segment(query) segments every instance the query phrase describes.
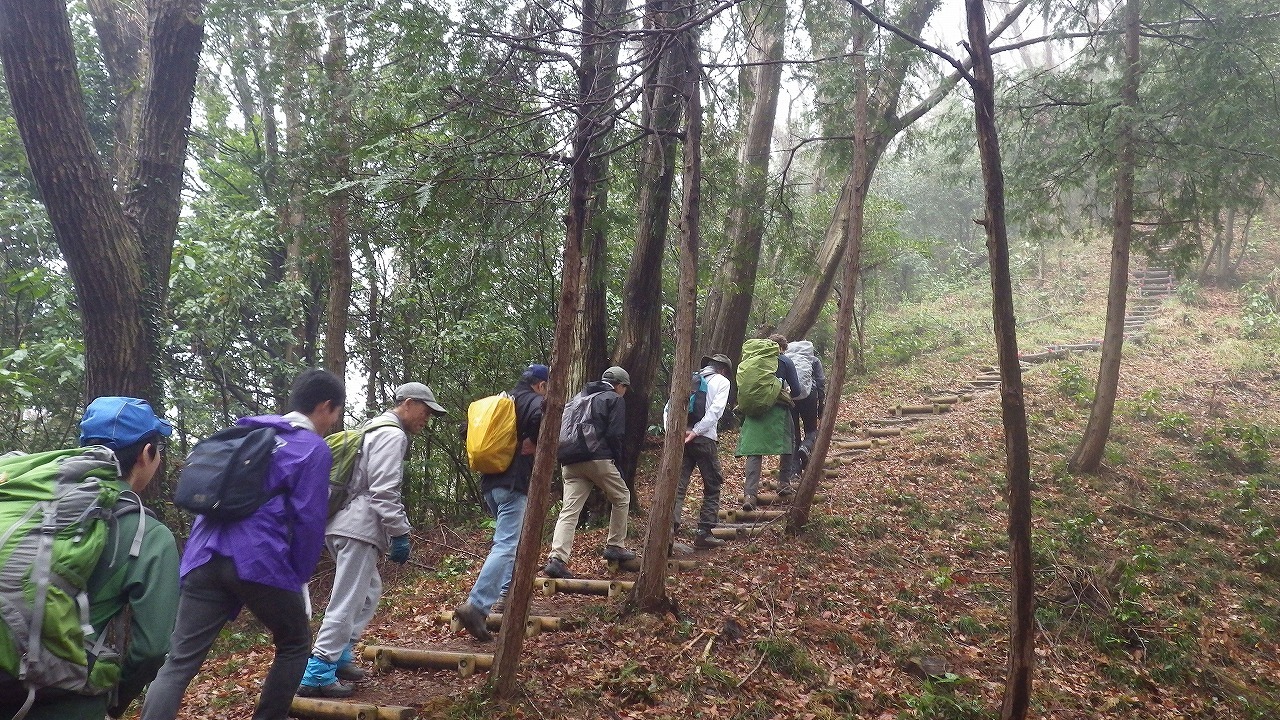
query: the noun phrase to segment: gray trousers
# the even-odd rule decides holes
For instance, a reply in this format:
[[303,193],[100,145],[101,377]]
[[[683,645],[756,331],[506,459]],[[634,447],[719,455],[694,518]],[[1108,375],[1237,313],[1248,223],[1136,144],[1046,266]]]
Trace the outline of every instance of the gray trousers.
[[238,613],[242,606],[247,607],[271,632],[276,651],[272,665],[263,683],[253,720],[285,720],[307,664],[310,641],[310,629],[301,590],[293,592],[257,583],[240,580],[231,559],[215,555],[209,562],[191,571],[183,580],[176,622],[168,658],[148,690],[141,715],[142,720],[172,720],[176,717],[187,687],[199,670],[223,626]]
[[326,537],[327,548],[335,560],[336,566],[331,597],[311,654],[320,659],[332,663],[336,662],[347,644],[358,640],[375,614],[382,592],[382,583],[377,564],[382,552],[374,545],[360,540],[337,536]]

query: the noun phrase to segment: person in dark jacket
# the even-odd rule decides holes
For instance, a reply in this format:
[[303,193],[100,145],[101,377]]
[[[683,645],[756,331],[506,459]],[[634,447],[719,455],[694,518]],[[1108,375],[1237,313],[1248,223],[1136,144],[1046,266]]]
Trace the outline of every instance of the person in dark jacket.
[[244,520],[222,522],[197,515],[181,559],[182,586],[169,657],[148,690],[141,715],[144,720],[172,720],[177,716],[185,690],[198,672],[222,627],[245,607],[271,632],[276,655],[264,680],[253,720],[285,720],[307,663],[312,643],[304,589],[323,551],[332,454],[323,436],[338,423],[346,400],[343,380],[326,370],[314,369],[303,372],[293,383],[289,400],[290,413],[241,418],[238,425],[277,428],[276,443],[266,481],[270,499]]
[[485,641],[493,638],[486,627],[486,617],[495,604],[506,592],[510,582],[527,504],[527,497],[538,435],[543,415],[543,401],[550,371],[546,365],[532,364],[526,369],[512,391],[516,412],[517,445],[514,456],[506,471],[498,474],[483,474],[481,488],[486,504],[495,521],[493,544],[466,602],[455,608],[454,613],[466,630],[477,639]]
[[558,459],[563,475],[563,505],[554,531],[549,560],[544,569],[546,575],[557,578],[574,578],[567,567],[579,518],[593,486],[600,487],[612,505],[607,539],[603,554],[606,560],[628,561],[637,556],[625,547],[630,493],[616,466],[622,458],[625,423],[625,402],[623,398],[630,384],[629,375],[623,368],[614,366],[604,372],[600,381],[588,383],[566,406],[561,426]]

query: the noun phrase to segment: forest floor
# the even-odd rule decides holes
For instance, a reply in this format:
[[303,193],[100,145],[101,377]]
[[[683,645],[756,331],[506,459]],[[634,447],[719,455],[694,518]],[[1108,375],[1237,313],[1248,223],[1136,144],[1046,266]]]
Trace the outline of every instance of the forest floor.
[[[797,539],[772,526],[763,536],[696,553],[697,570],[670,575],[668,588],[679,612],[661,616],[620,614],[621,601],[575,596],[534,597],[532,612],[572,618],[575,629],[541,634],[524,642],[519,701],[503,710],[486,699],[483,674],[462,678],[451,672],[394,670],[362,686],[356,700],[418,707],[421,717],[624,718],[998,718],[1007,664],[1009,587],[1002,429],[997,393],[985,392],[846,462],[824,485],[808,531]],[[1065,465],[1087,420],[1098,354],[1087,353],[1032,367],[1024,376],[1033,459],[1037,637],[1032,718],[1280,718],[1280,477],[1273,447],[1280,439],[1280,382],[1274,341],[1252,340],[1238,289],[1191,289],[1167,300],[1144,342],[1126,344],[1119,400],[1104,469],[1097,475],[1070,475]],[[906,312],[888,313],[878,323],[898,329],[874,353],[902,351],[904,363],[883,367],[851,384],[838,412],[845,437],[856,435],[890,405],[954,387],[991,361],[990,314],[978,293],[940,292],[916,311],[930,332],[911,334]],[[383,565],[387,594],[365,643],[492,653],[494,643],[476,643],[431,619],[463,601],[487,549],[488,531],[476,526],[421,529],[415,537],[415,566]],[[243,620],[228,629],[189,694],[182,718],[247,719],[273,652],[258,626]],[[1081,274],[1069,262],[1054,284],[1020,289],[1020,346],[1030,353],[1055,340],[1072,341],[1100,336],[1106,271]],[[598,555],[605,530],[595,527],[578,533],[572,567],[580,576],[609,577]],[[726,501],[741,494],[742,471],[729,433],[721,439]],[[641,543],[646,517],[633,517],[632,544]],[[696,478],[684,514],[693,514],[700,489]],[[638,503],[648,507],[652,489],[641,479]],[[918,336],[930,346],[896,348]]]

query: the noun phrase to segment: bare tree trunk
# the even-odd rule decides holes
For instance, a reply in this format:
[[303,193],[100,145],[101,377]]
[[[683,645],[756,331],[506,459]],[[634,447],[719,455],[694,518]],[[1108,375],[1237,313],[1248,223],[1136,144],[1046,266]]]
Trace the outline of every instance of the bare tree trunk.
[[684,455],[685,413],[674,411],[684,406],[691,392],[691,378],[694,367],[693,346],[697,296],[698,254],[700,238],[701,141],[702,113],[700,98],[700,67],[696,35],[691,31],[683,31],[679,51],[685,55],[683,84],[686,103],[686,134],[684,150],[683,200],[679,255],[680,261],[678,298],[676,308],[674,357],[662,457],[655,481],[641,569],[628,603],[648,612],[663,613],[673,607],[665,591],[666,563],[673,530],[672,524],[663,519],[672,517],[677,487]]
[[[634,494],[634,475],[648,422],[649,408],[662,347],[661,287],[663,254],[668,230],[675,160],[675,143],[680,130],[682,66],[684,60],[671,34],[654,32],[650,37],[645,55],[654,68],[646,79],[644,94],[646,105],[644,128],[648,132],[642,149],[637,182],[640,192],[635,246],[624,287],[623,312],[612,357],[613,363],[626,369],[632,381],[626,404],[626,453],[619,470]],[[648,0],[646,7],[646,25],[654,31],[679,25],[685,16],[683,6],[672,8],[669,0]]]
[[1135,162],[1133,114],[1137,107],[1140,70],[1138,0],[1127,0],[1123,74],[1121,90],[1121,111],[1117,139],[1117,166],[1114,196],[1112,255],[1106,320],[1098,378],[1089,420],[1080,443],[1067,466],[1072,472],[1093,473],[1100,467],[1113,418],[1122,358],[1129,270],[1129,258],[1132,235]]
[[725,352],[737,363],[746,333],[754,292],[765,225],[770,160],[782,71],[787,11],[785,0],[762,0],[741,6],[748,28],[748,63],[760,63],[743,71],[742,93],[749,96],[746,126],[739,150],[739,168],[734,199],[729,214],[726,236],[729,247],[728,257],[718,268],[706,301],[702,346],[713,352]]
[[[344,187],[330,193],[327,199],[329,223],[329,286],[323,356],[326,369],[341,377],[345,377],[347,364],[346,341],[352,285],[352,269],[350,239],[350,191]],[[335,170],[334,182],[345,185],[351,174],[351,97],[352,89],[348,65],[345,11],[340,5],[331,9],[326,18],[329,40],[325,63],[328,76],[333,115],[329,127],[331,150],[330,166]]]
[[993,296],[993,315],[998,363],[1002,378],[1000,393],[1005,443],[1009,511],[1008,530],[1012,576],[1010,652],[1001,720],[1024,719],[1030,702],[1034,661],[1034,581],[1031,548],[1031,496],[1029,448],[1010,270],[1002,169],[995,113],[995,84],[983,0],[966,0],[966,13],[973,71],[971,83],[975,106],[975,121],[985,189],[986,215],[982,222],[986,231]]
[[178,210],[194,81],[202,39],[201,4],[194,0],[152,0],[149,9],[149,80],[138,120],[137,159],[122,203],[90,137],[65,3],[54,0],[0,0],[0,51],[13,112],[35,177],[76,290],[86,347],[86,397],[121,394],[145,397],[159,404],[160,390],[156,372],[160,354],[159,323],[162,319]]
[[559,434],[565,401],[568,394],[568,355],[574,348],[575,315],[579,302],[582,245],[587,225],[589,196],[591,189],[591,157],[601,121],[597,110],[603,99],[596,94],[601,42],[596,0],[582,0],[583,29],[578,74],[578,97],[577,118],[573,135],[573,157],[569,190],[569,206],[565,216],[566,234],[562,257],[563,276],[557,310],[550,374],[528,495],[528,500],[509,591],[509,597],[490,680],[493,694],[498,700],[509,701],[515,696],[520,656],[529,609],[533,580],[539,566],[543,528],[550,503],[550,486],[556,463]]
[[[306,57],[306,24],[299,22],[296,9],[286,15],[281,55],[284,81],[281,102],[285,123],[285,154],[288,159],[300,158],[305,134],[302,109],[302,88],[305,83],[301,76],[301,67]],[[307,261],[305,250],[306,220],[305,189],[295,170],[289,170],[287,174],[284,212],[282,214],[282,234],[285,239],[284,273],[283,280],[294,294],[304,286]],[[287,365],[296,364],[306,351],[307,333],[306,311],[296,299],[287,322],[291,322],[290,337],[284,348],[284,359]],[[287,385],[276,399],[282,410],[286,401]]]
[[[606,214],[609,189],[607,179],[610,161],[609,155],[599,154],[592,158],[591,177],[592,189],[588,212],[588,228],[583,251],[582,287],[576,319],[577,325],[574,336],[578,346],[571,357],[568,388],[580,388],[586,381],[598,378],[609,362],[606,305],[608,283]],[[611,132],[616,106],[613,96],[616,91],[621,38],[618,34],[608,33],[600,56],[598,76],[599,92],[609,97],[600,112],[609,118],[607,130]],[[602,0],[600,22],[603,30],[616,30],[626,19],[626,0]]]
[[[861,237],[865,212],[862,198],[866,197],[865,186],[869,179],[867,156],[868,114],[867,103],[868,83],[864,53],[860,52],[854,59],[854,81],[856,85],[853,167],[848,179],[853,183],[851,195],[854,201],[847,226],[849,251],[843,257],[842,282],[837,318],[835,360],[829,376],[827,407],[820,420],[819,433],[809,462],[801,479],[800,486],[787,517],[787,532],[794,535],[802,532],[810,516],[814,496],[824,473],[824,465],[833,435],[849,363],[850,337],[853,330],[857,283],[860,272],[860,243],[855,239]],[[856,46],[861,50],[867,44],[860,39]]]
[[1227,208],[1225,212],[1225,218],[1222,231],[1223,239],[1221,252],[1217,262],[1217,275],[1219,282],[1224,282],[1229,279],[1231,272],[1231,265],[1230,258],[1235,237],[1235,222],[1236,212],[1235,208]]

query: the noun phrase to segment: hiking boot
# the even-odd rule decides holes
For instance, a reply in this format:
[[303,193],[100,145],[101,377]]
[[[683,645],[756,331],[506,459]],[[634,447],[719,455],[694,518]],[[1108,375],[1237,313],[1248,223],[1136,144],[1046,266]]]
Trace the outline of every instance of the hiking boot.
[[709,533],[699,532],[695,537],[693,545],[695,549],[713,549],[718,548],[726,544],[725,540],[716,537]]
[[468,601],[454,609],[454,615],[466,630],[470,634],[476,639],[482,641],[488,641],[493,638],[486,626],[486,616]]
[[568,579],[573,579],[577,577],[571,572],[563,561],[555,557],[551,557],[543,570],[544,574],[551,578]]
[[805,468],[810,458],[810,454],[811,450],[807,446],[801,445],[797,452],[797,456],[799,460],[799,467],[802,472]]
[[497,601],[490,607],[490,612],[496,614],[500,614],[503,612],[505,605],[505,601],[507,597],[507,591],[503,591]]
[[749,512],[756,510],[757,506],[757,500],[756,496],[752,495],[750,496],[746,496],[742,505],[742,511]]
[[354,683],[365,682],[368,678],[368,672],[362,668],[352,663],[347,663],[338,666],[336,670],[336,676],[339,680]]
[[790,497],[795,495],[795,490],[789,486],[785,486],[780,488],[777,492],[778,496],[782,498]]
[[637,554],[623,547],[615,545],[607,545],[604,549],[602,553],[603,558],[608,561],[616,561],[623,562],[636,559]]
[[301,697],[326,698],[347,698],[353,695],[355,690],[353,685],[339,681],[321,686],[300,685],[296,694]]

